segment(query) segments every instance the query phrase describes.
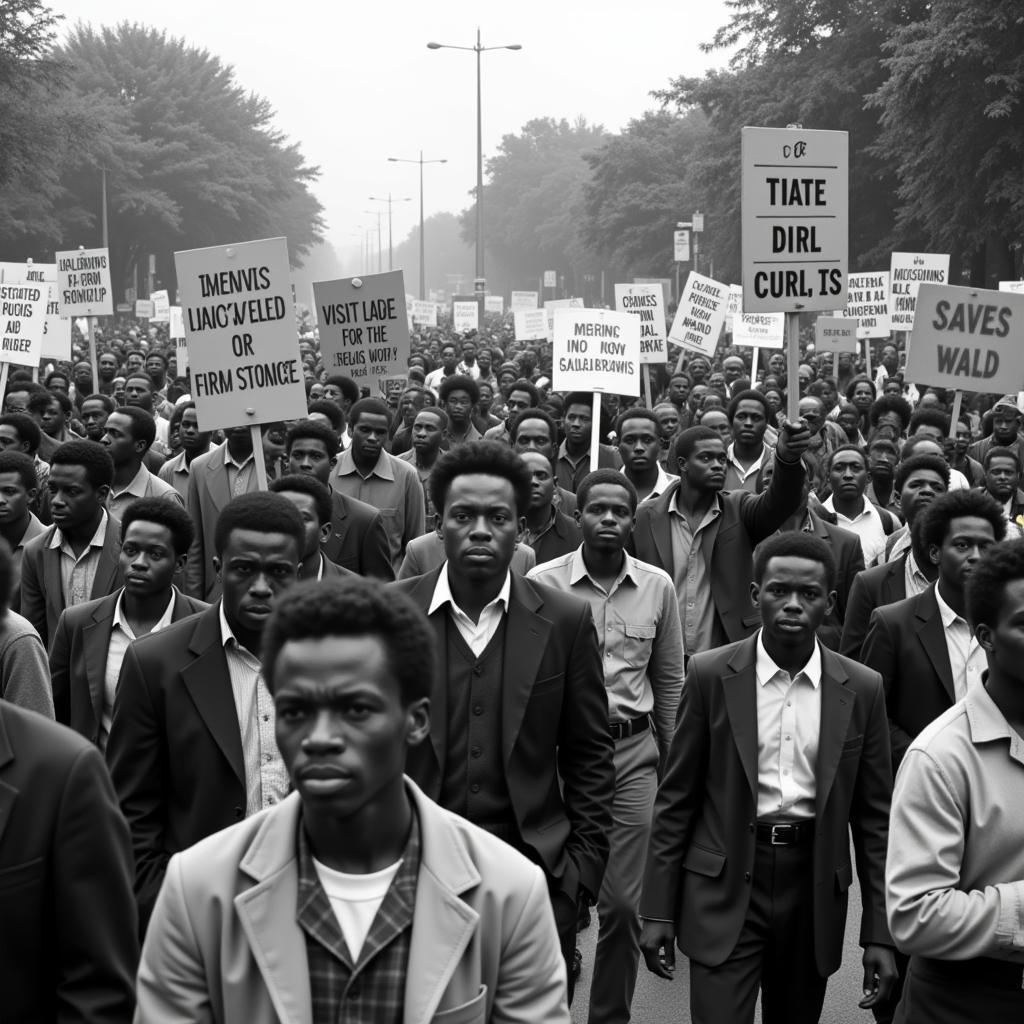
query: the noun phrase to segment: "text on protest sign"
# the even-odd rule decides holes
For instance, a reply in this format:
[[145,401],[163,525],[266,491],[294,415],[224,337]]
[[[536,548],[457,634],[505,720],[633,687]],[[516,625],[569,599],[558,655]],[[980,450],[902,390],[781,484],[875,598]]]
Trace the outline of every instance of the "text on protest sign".
[[48,296],[40,360],[50,359],[70,361],[72,356],[71,319],[61,318],[57,292],[57,263],[48,264],[29,261],[25,263],[0,263],[0,283],[45,282]]
[[479,330],[479,304],[474,301],[455,301],[453,305],[453,330],[462,333]]
[[494,314],[503,315],[504,311],[504,301],[503,296],[485,296],[484,301],[485,312]]
[[848,132],[744,127],[741,133],[741,227],[744,312],[829,311],[845,305],[847,292],[848,252]]
[[733,337],[733,344],[751,347],[780,349],[784,347],[785,313],[758,313],[756,314],[740,314],[734,318]]
[[0,284],[0,362],[13,363],[20,365],[35,366],[40,362],[49,290],[47,282],[26,282],[22,283]]
[[535,310],[538,308],[538,303],[539,297],[537,292],[533,291],[511,291],[510,311],[514,313]]
[[905,378],[924,385],[984,392],[1016,393],[1024,380],[1024,295],[980,289],[922,284],[918,290],[914,328],[908,342]]
[[437,327],[437,304],[429,301],[414,300],[412,303],[412,317],[413,323],[431,327]]
[[579,297],[571,297],[573,298],[554,300],[546,300],[544,303],[544,309],[547,315],[549,336],[553,336],[555,310],[569,308],[584,308],[584,300]]
[[914,326],[916,300],[920,286],[925,283],[945,286],[948,281],[949,254],[902,253],[894,252],[891,257],[891,296],[889,308],[891,319],[892,330],[910,331]]
[[152,300],[138,299],[135,303],[135,317],[141,319],[152,319],[154,311],[154,304]]
[[407,370],[410,346],[403,271],[392,271],[380,274],[323,282],[314,282],[313,287],[320,329],[320,345],[323,362],[329,374],[339,372],[361,382],[376,381],[379,389],[385,378],[400,375]]
[[555,310],[552,353],[554,390],[562,392],[586,391],[635,396],[640,396],[640,321],[630,314],[611,310],[559,308]]
[[858,351],[858,343],[857,336],[858,322],[855,318],[843,317],[831,317],[819,316],[816,321],[815,328],[815,345],[817,353],[845,353]]
[[669,335],[669,340],[687,350],[711,358],[717,346],[727,307],[729,291],[728,286],[696,273],[690,273],[678,306]]
[[150,298],[154,306],[154,310],[150,319],[155,322],[160,323],[164,323],[169,322],[169,312],[170,306],[168,293],[166,290],[152,291]]
[[862,339],[871,338],[887,338],[892,330],[892,320],[889,309],[889,273],[884,271],[870,273],[850,274],[848,280],[848,297],[844,317],[858,319],[857,337]]
[[63,251],[56,254],[58,285],[58,299],[61,317],[113,315],[113,300],[108,249],[98,249]]
[[208,430],[300,418],[306,413],[305,387],[295,327],[286,238],[275,238],[174,253],[197,416],[201,430]]
[[528,340],[546,340],[548,336],[548,314],[544,309],[537,310],[533,310],[516,312],[513,314],[515,339],[519,341]]
[[616,309],[630,313],[640,320],[641,335],[640,364],[665,363],[668,359],[666,338],[664,297],[660,284],[615,284]]
[[169,306],[168,311],[168,329],[169,337],[175,345],[176,364],[179,377],[184,374],[188,366],[188,352],[186,343],[182,310],[181,306]]
[[741,285],[730,284],[725,316],[724,325],[726,332],[732,333],[734,329],[734,318],[742,312],[742,297],[743,291]]

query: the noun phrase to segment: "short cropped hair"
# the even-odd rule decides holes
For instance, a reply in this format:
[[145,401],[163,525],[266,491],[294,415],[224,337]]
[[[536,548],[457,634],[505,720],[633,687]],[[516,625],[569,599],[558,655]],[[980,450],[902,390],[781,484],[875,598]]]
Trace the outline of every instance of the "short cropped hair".
[[173,548],[176,556],[187,555],[195,535],[195,529],[191,518],[187,511],[176,501],[169,500],[165,497],[146,497],[132,502],[123,513],[121,519],[121,538],[122,544],[128,528],[133,522],[140,521],[154,523],[167,528],[171,534]]
[[795,557],[818,562],[824,567],[827,591],[832,591],[835,586],[837,570],[835,560],[830,546],[818,537],[801,531],[785,531],[774,535],[761,542],[755,549],[753,563],[753,581],[759,585],[762,583],[769,559],[780,557]]
[[556,425],[552,417],[542,409],[536,408],[529,408],[521,413],[515,420],[510,432],[511,444],[515,444],[519,431],[524,423],[530,420],[540,420],[547,424],[553,446],[558,440],[558,434]]
[[377,637],[386,652],[389,668],[398,685],[403,705],[407,706],[431,694],[436,670],[434,632],[424,614],[409,597],[374,580],[345,578],[302,582],[291,586],[277,601],[263,631],[262,646],[263,675],[271,694],[276,689],[275,669],[281,650],[288,642],[329,637]]
[[680,462],[689,458],[695,450],[698,443],[708,440],[721,440],[721,436],[717,431],[699,425],[688,428],[677,435],[671,449],[671,456],[672,464],[677,466]]
[[631,419],[640,419],[649,421],[652,425],[656,436],[661,439],[663,432],[661,423],[653,411],[645,407],[638,406],[625,410],[617,417],[614,428],[616,437],[621,440],[622,432],[625,422]]
[[762,407],[766,420],[771,421],[771,411],[765,395],[761,392],[754,389],[748,389],[737,392],[732,398],[726,410],[727,418],[731,424],[741,402],[745,400],[754,401],[758,402]]
[[[982,624],[993,628],[999,620],[1001,610],[1004,609],[1005,591],[1007,584],[1024,578],[1024,539],[1013,539],[990,547],[980,558],[970,574],[966,588],[966,608],[967,618],[973,630]],[[1013,608],[1005,608],[1005,613],[1012,614]]]
[[130,419],[132,423],[131,429],[133,441],[145,441],[147,452],[156,439],[156,423],[154,417],[147,411],[138,407],[130,406],[119,406],[113,411],[117,414],[122,415]]
[[349,425],[354,428],[362,414],[377,415],[383,415],[386,419],[389,429],[392,421],[392,413],[390,407],[381,399],[369,397],[361,399],[354,403],[349,411]]
[[110,454],[102,444],[88,440],[74,440],[63,443],[56,448],[51,458],[51,466],[64,465],[83,466],[86,471],[86,478],[93,489],[111,485],[114,477],[114,465]]
[[26,490],[38,489],[38,478],[34,461],[31,457],[22,452],[14,450],[2,450],[0,454],[0,473],[16,473]]
[[[82,405],[90,401],[99,401],[109,416],[115,410],[116,404],[110,396],[99,393],[93,393],[86,396],[82,399]],[[194,407],[194,402],[185,404]]]
[[10,425],[14,428],[22,443],[27,443],[31,454],[35,454],[41,442],[41,429],[34,419],[26,414],[18,412],[0,415],[0,425]]
[[913,455],[908,458],[901,460],[897,466],[894,479],[894,491],[899,494],[910,475],[919,470],[930,470],[936,473],[944,482],[948,491],[950,479],[950,468],[943,458],[936,455],[922,455]]
[[937,496],[921,513],[918,531],[921,547],[926,550],[933,545],[941,546],[953,518],[969,516],[987,520],[992,527],[996,541],[1002,540],[1005,534],[1006,524],[1001,507],[987,492],[978,490],[957,490]]
[[639,500],[638,493],[635,486],[631,480],[618,470],[607,468],[602,468],[592,472],[583,478],[577,490],[577,508],[582,511],[585,507],[590,493],[594,486],[605,484],[609,484],[621,487],[628,493],[631,511],[635,513]]
[[338,453],[340,446],[337,434],[321,422],[309,420],[301,420],[290,427],[286,433],[285,450],[289,455],[295,442],[302,439],[319,440],[324,444],[328,457],[333,459]]
[[333,504],[330,490],[323,482],[308,474],[303,473],[285,475],[272,482],[269,489],[274,493],[290,492],[305,494],[313,498],[316,508],[318,520],[321,526],[332,521],[333,515]]
[[501,443],[492,441],[474,441],[459,445],[441,456],[435,465],[428,482],[431,500],[436,510],[442,514],[452,482],[459,476],[471,474],[481,474],[503,477],[510,482],[514,490],[517,515],[524,514],[530,503],[532,492],[532,482],[530,474],[525,465],[509,447]]
[[987,470],[992,459],[999,457],[1008,458],[1013,460],[1017,466],[1019,473],[1022,469],[1019,455],[1012,449],[999,446],[992,446],[986,452],[983,458],[983,468]]
[[446,402],[449,396],[453,391],[460,390],[467,392],[473,405],[477,404],[480,400],[480,389],[477,381],[467,375],[453,374],[442,381],[439,388],[439,399],[442,403]]
[[340,431],[344,423],[344,416],[339,406],[333,401],[326,399],[320,399],[308,404],[307,414],[312,414],[317,413],[323,415],[330,423],[332,428],[336,431]]
[[[565,397],[565,403],[564,407],[566,411],[573,405],[584,405],[591,411],[593,404],[593,398],[592,393],[588,392],[577,391],[569,394]],[[514,386],[510,391],[515,389]]]
[[839,446],[829,453],[826,463],[825,469],[827,474],[831,473],[833,463],[837,455],[849,452],[855,452],[860,455],[866,468],[867,466],[867,457],[864,449],[857,445],[849,444],[845,444]]
[[297,552],[301,553],[305,545],[305,526],[298,511],[291,502],[277,494],[265,492],[251,492],[234,498],[224,507],[217,520],[214,535],[214,550],[217,556],[221,555],[232,531],[240,529],[263,533],[281,533],[292,537],[296,540]]

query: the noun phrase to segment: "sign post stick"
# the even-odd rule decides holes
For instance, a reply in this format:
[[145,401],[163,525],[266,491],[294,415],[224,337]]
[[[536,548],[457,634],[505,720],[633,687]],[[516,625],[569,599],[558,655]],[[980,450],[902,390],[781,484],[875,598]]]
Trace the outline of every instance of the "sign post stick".
[[653,408],[653,396],[650,373],[650,364],[643,364],[643,376],[646,396],[645,403],[647,408]]
[[759,347],[755,345],[752,349],[751,376],[751,387],[756,387],[757,383],[758,359]]
[[955,440],[958,422],[960,417],[962,400],[962,390],[956,389],[954,396],[953,405],[950,418],[949,437]]
[[88,345],[94,392],[99,392],[98,362],[95,335],[94,317],[86,317],[88,333]]
[[601,402],[601,394],[595,391],[593,395],[592,418],[592,431],[590,451],[590,471],[593,472],[598,468],[600,436]]
[[788,312],[785,314],[786,326],[787,384],[787,418],[794,423],[798,420],[798,407],[800,398],[799,389],[799,312]]
[[833,355],[832,375],[838,382],[839,370],[839,354],[837,350]]
[[258,490],[266,492],[269,488],[268,477],[262,440],[261,428],[259,424],[251,424],[250,429],[252,440],[254,461],[256,471]]
[[870,379],[872,375],[871,358],[871,340],[866,338],[864,342],[865,346],[865,358],[866,374]]

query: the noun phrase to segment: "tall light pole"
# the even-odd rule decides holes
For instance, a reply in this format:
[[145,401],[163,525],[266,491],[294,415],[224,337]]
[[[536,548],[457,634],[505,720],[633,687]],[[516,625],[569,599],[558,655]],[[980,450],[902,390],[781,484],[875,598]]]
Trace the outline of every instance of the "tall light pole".
[[368,197],[371,201],[387,203],[388,209],[389,260],[389,271],[393,270],[393,246],[392,223],[392,206],[393,202],[397,202],[412,201],[410,196],[398,199],[393,199],[390,191],[386,199],[372,196]]
[[445,48],[476,52],[477,82],[477,176],[476,199],[476,250],[474,291],[483,291],[485,286],[484,265],[483,224],[482,204],[483,182],[482,121],[481,86],[481,54],[486,51],[504,49],[517,51],[522,49],[521,44],[508,44],[500,46],[485,47],[481,45],[480,31],[478,27],[476,45],[471,47],[459,46],[428,41],[427,47],[431,49],[440,49]]
[[418,161],[404,158],[387,157],[389,162],[401,162],[419,164],[420,200],[420,230],[419,245],[420,249],[419,284],[419,297],[421,301],[426,299],[425,288],[425,255],[424,232],[424,188],[423,167],[424,163],[447,163],[446,159],[440,159],[424,160],[422,149]]
[[382,253],[381,230],[381,218],[383,214],[382,210],[364,211],[363,212],[377,217],[377,244],[378,260],[377,273],[382,272]]

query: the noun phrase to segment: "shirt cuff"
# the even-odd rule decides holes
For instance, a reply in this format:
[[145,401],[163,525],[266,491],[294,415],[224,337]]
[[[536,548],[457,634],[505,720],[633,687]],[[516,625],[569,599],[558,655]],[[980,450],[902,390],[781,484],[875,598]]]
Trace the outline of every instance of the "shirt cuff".
[[999,915],[996,931],[996,940],[998,948],[1017,950],[1024,950],[1024,881],[1002,883],[995,885],[999,898]]

